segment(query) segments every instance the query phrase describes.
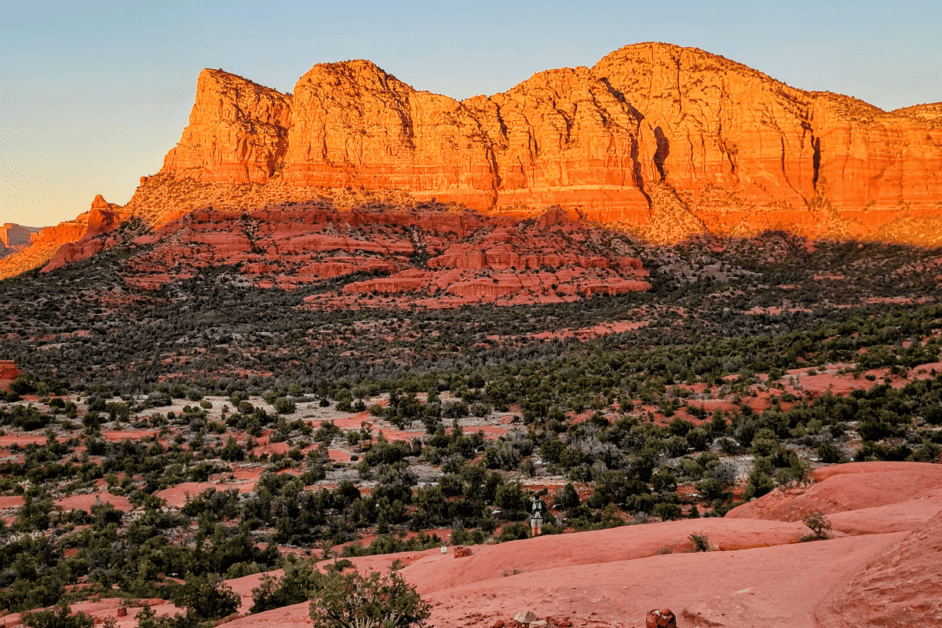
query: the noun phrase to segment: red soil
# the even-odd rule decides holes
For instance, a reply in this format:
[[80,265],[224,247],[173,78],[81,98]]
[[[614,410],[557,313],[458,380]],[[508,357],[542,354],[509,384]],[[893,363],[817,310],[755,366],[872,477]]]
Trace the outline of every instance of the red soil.
[[[210,488],[214,488],[219,491],[224,491],[235,489],[241,493],[252,492],[256,486],[254,481],[235,483],[211,482],[191,482],[183,483],[155,492],[154,495],[165,500],[168,506],[181,507],[185,505],[189,499],[195,498]],[[262,469],[254,476],[256,481]]]
[[[11,445],[16,444],[20,447],[24,447],[30,444],[44,445],[49,439],[43,435],[30,436],[24,435],[4,435],[0,437],[0,447],[9,448]],[[63,442],[68,438],[62,437],[56,440]]]
[[117,496],[107,492],[98,492],[90,494],[77,495],[55,500],[55,504],[60,507],[65,511],[78,510],[83,510],[90,513],[93,506],[100,503],[109,503],[117,509],[126,512],[130,511],[133,507],[128,498],[121,496]]
[[159,430],[143,430],[139,431],[119,430],[102,430],[102,435],[105,440],[115,442],[120,442],[124,440],[129,440],[134,441],[151,437],[159,433]]
[[548,331],[531,334],[528,336],[535,339],[547,340],[576,338],[581,341],[585,341],[590,340],[596,337],[636,330],[647,326],[649,321],[613,321],[589,327],[572,330],[567,328],[554,332]]
[[[359,571],[384,570],[397,558],[407,566],[400,572],[433,606],[430,626],[492,626],[530,608],[541,619],[572,622],[572,626],[641,627],[649,609],[668,607],[678,616],[678,626],[732,626],[775,628],[937,625],[942,617],[942,581],[938,580],[942,535],[942,467],[916,463],[861,463],[824,468],[815,473],[816,485],[801,490],[774,494],[738,508],[725,518],[691,520],[616,528],[603,531],[545,537],[490,546],[474,546],[470,557],[458,559],[437,550],[351,559]],[[233,621],[230,628],[309,625],[307,603]],[[807,543],[795,542],[809,530],[796,519],[810,508],[829,508],[837,539]],[[716,551],[690,554],[692,532],[705,534]],[[231,582],[242,596],[249,596],[260,575]]]
[[347,452],[332,449],[328,450],[328,454],[329,458],[333,461],[344,462],[349,462],[351,459],[351,454]]
[[20,496],[0,496],[0,510],[10,508],[18,508],[24,504],[24,498]]

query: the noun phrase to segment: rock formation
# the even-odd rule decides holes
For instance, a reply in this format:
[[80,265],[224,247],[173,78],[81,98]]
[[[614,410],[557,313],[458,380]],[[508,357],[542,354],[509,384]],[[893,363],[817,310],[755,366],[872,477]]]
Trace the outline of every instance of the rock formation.
[[668,609],[656,609],[650,611],[647,615],[645,624],[646,628],[676,628],[677,624],[676,617],[673,612]]
[[75,242],[64,242],[56,251],[48,263],[43,267],[42,272],[49,272],[70,263],[86,259],[115,244],[115,238],[100,237],[110,232],[122,222],[124,216],[117,205],[108,203],[99,193],[93,201],[90,211],[85,214],[85,231]]
[[820,625],[838,628],[899,627],[922,625],[937,625],[942,623],[942,581],[938,576],[939,566],[942,562],[942,510],[932,519],[874,558],[860,571],[836,587],[830,598],[820,605],[816,615]]
[[11,223],[5,223],[0,228],[0,259],[16,253],[30,246],[33,238],[39,229],[19,225]]
[[587,68],[556,70],[540,73],[506,93],[462,101],[415,90],[366,60],[316,66],[298,82],[295,92],[285,169],[286,183],[332,187],[398,188],[412,191],[419,198],[435,197],[487,210],[516,206],[546,206],[556,204],[584,207],[592,217],[601,221],[639,223],[648,218],[648,203],[638,184],[632,152],[635,148],[636,117]]
[[20,372],[13,361],[4,360],[0,360],[0,381],[5,380],[9,381],[14,380],[20,375]]
[[318,293],[304,300],[309,308],[409,306],[414,307],[455,307],[468,303],[492,302],[503,304],[573,301],[600,293],[617,294],[651,289],[640,261],[624,253],[630,244],[626,236],[611,236],[602,229],[569,219],[564,213],[526,220],[467,212],[453,213],[432,209],[401,211],[390,207],[342,212],[317,205],[277,206],[245,215],[206,210],[197,211],[132,241],[137,251],[121,263],[125,284],[150,291],[177,279],[190,277],[209,266],[231,266],[244,280],[261,287],[293,288],[330,279],[337,280],[338,290]]
[[116,204],[108,203],[101,195],[97,195],[93,201],[90,210],[77,216],[75,220],[62,222],[55,226],[42,229],[32,235],[29,245],[0,260],[0,279],[12,276],[31,269],[43,266],[55,257],[62,260],[56,267],[68,262],[82,259],[100,251],[103,247],[99,247],[83,256],[67,250],[60,252],[63,247],[80,241],[86,234],[90,237],[109,231],[122,222],[126,216]]
[[204,69],[200,74],[197,83],[196,101],[191,112],[189,122],[178,145],[166,155],[162,171],[171,173],[178,178],[188,177],[203,182],[228,182],[233,183],[266,182],[282,163],[287,145],[287,128],[289,123],[291,97],[221,70]]
[[[784,228],[812,236],[865,237],[888,222],[939,215],[942,196],[942,105],[923,105],[888,113],[849,97],[797,90],[747,67],[700,50],[663,44],[638,44],[615,51],[590,68],[566,68],[538,73],[505,93],[459,100],[416,90],[366,60],[316,65],[298,81],[292,100],[216,70],[202,73],[190,125],[163,168],[180,177],[179,154],[204,154],[211,134],[217,155],[237,156],[243,170],[259,172],[259,151],[245,146],[263,146],[269,175],[284,167],[283,185],[408,190],[418,198],[452,201],[488,211],[529,213],[552,204],[574,209],[590,220],[632,225],[659,241],[674,241],[703,230],[747,236],[768,228]],[[216,176],[206,156],[193,176],[199,180],[265,181],[266,176]],[[238,90],[217,85],[251,85],[254,108],[238,103]],[[230,119],[242,115],[242,126],[226,134],[206,129],[233,128]],[[657,211],[669,216],[652,226]],[[259,128],[248,141],[248,128]]]
[[0,247],[14,250],[28,246],[38,229],[23,226],[11,223],[5,223],[0,228]]
[[[585,220],[616,225],[655,243],[674,243],[701,233],[747,237],[768,230],[786,230],[808,238],[865,239],[932,246],[942,246],[942,104],[927,104],[886,112],[847,96],[795,89],[745,66],[697,49],[649,42],[615,50],[593,66],[542,71],[504,93],[459,100],[415,89],[366,60],[317,64],[299,80],[290,96],[218,69],[201,71],[189,123],[156,176],[146,177],[118,219],[133,215],[154,228],[206,207],[242,212],[283,203],[383,195],[408,207],[427,202],[454,203],[489,213],[526,218],[556,206]],[[82,245],[63,252],[52,267],[93,254],[101,242],[89,243],[87,216],[42,232],[31,248],[0,264],[0,278],[49,262],[59,246],[88,236]],[[485,289],[476,283],[461,289],[469,295]]]

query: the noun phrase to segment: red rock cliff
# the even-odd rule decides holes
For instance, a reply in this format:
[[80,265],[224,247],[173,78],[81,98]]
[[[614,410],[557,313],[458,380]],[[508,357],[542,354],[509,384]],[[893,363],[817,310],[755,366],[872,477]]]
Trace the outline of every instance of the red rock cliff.
[[641,223],[649,217],[649,204],[641,188],[636,151],[637,114],[586,68],[556,70],[540,73],[506,93],[462,101],[413,89],[366,60],[316,66],[296,84],[284,180],[290,184],[332,187],[396,188],[410,190],[420,197],[436,197],[487,210],[516,205],[541,206],[556,204],[581,207],[594,220]]
[[[108,203],[101,195],[97,195],[93,201],[90,210],[79,215],[75,220],[62,222],[55,226],[42,229],[33,234],[30,245],[0,260],[0,279],[10,277],[34,268],[44,266],[58,255],[67,261],[77,261],[97,252],[103,247],[84,255],[76,254],[69,249],[61,251],[64,247],[71,246],[86,237],[90,238],[113,229],[122,221],[125,215],[116,204]],[[59,263],[56,267],[63,265]]]
[[[867,237],[894,220],[937,219],[942,192],[942,122],[939,105],[924,105],[887,113],[849,97],[797,90],[747,67],[701,50],[662,44],[638,44],[615,51],[590,68],[566,68],[538,73],[505,93],[460,100],[416,90],[366,60],[316,65],[300,79],[291,98],[220,71],[202,72],[190,122],[178,146],[167,156],[163,171],[203,181],[264,182],[284,168],[277,185],[407,190],[420,199],[434,197],[489,211],[525,213],[554,204],[577,210],[589,220],[630,224],[655,241],[673,241],[702,230],[746,236],[768,228],[785,228],[808,236]],[[894,226],[894,239],[921,241],[908,223]]]
[[31,242],[33,237],[39,230],[34,228],[25,227],[17,224],[9,223],[5,223],[0,228],[0,248],[5,248],[15,250],[28,246]]
[[[330,190],[354,197],[366,190],[426,200],[452,201],[485,211],[525,217],[555,205],[592,221],[620,224],[653,242],[676,242],[705,230],[720,235],[751,236],[768,229],[784,229],[809,238],[854,238],[942,246],[942,102],[885,112],[850,97],[795,89],[745,66],[697,49],[649,43],[628,46],[610,54],[593,66],[542,71],[504,93],[459,100],[414,89],[366,60],[316,65],[299,80],[290,96],[220,70],[204,70],[199,76],[195,103],[179,144],[168,153],[159,176],[145,178],[124,211],[155,227],[207,206],[240,212],[279,203],[313,200]],[[89,231],[89,220],[100,225],[113,220],[96,214],[43,231],[30,248],[0,260],[0,278],[47,263],[63,243],[75,242]],[[91,254],[99,244],[87,242],[62,254],[59,264]]]
[[290,116],[291,97],[221,70],[204,69],[198,77],[196,100],[191,112],[189,122],[177,146],[166,155],[162,171],[174,173],[177,178],[188,177],[204,182],[230,182],[235,183],[266,182],[283,160],[286,147],[287,129]]

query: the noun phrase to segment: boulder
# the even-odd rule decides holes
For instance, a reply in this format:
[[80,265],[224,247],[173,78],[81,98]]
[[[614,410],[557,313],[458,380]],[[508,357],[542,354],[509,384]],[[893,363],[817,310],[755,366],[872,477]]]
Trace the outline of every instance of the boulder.
[[646,628],[677,628],[677,621],[673,612],[666,608],[664,609],[657,609],[649,611],[646,617]]
[[0,360],[0,380],[4,380],[11,381],[16,379],[21,373],[13,361]]

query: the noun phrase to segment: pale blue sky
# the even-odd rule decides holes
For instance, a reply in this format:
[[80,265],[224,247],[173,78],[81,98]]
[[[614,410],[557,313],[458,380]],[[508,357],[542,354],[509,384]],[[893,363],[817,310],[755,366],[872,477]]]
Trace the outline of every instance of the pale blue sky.
[[295,81],[315,63],[366,57],[414,87],[461,98],[504,91],[538,71],[561,66],[590,65],[613,50],[634,42],[659,41],[698,47],[745,64],[801,89],[834,91],[851,95],[888,110],[913,104],[942,101],[942,2],[731,1],[511,2],[368,2],[360,1],[266,2],[157,0],[137,2],[54,2],[5,0],[0,25],[0,221],[44,227],[84,212],[97,192],[112,202],[127,203],[141,176],[158,172],[166,152],[175,145],[186,123],[200,68],[221,68],[283,91],[292,91]]

